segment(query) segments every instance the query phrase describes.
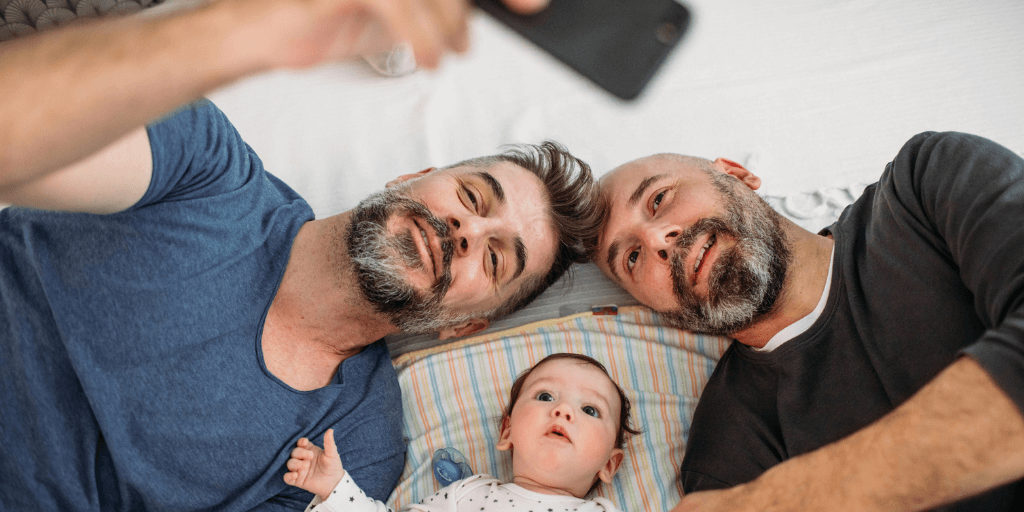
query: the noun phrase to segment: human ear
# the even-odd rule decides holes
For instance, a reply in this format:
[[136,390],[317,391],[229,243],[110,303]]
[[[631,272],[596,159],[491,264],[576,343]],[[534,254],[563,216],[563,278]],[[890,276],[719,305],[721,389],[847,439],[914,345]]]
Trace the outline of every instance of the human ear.
[[598,473],[598,478],[606,483],[610,483],[621,464],[624,457],[624,451],[618,448],[612,450],[609,459],[606,464]]
[[391,188],[397,185],[416,178],[422,177],[428,173],[437,170],[433,167],[431,167],[415,173],[402,175],[390,181],[386,184],[386,188]]
[[506,417],[501,421],[501,430],[498,443],[496,445],[496,449],[500,451],[508,451],[512,446],[510,439],[510,418]]
[[455,337],[461,337],[473,335],[489,327],[489,320],[485,318],[474,318],[461,323],[455,326],[442,329],[439,332],[439,339],[443,340]]
[[714,161],[714,167],[721,172],[734,176],[752,190],[757,190],[761,184],[761,179],[748,170],[740,164],[731,160],[723,158],[719,158]]

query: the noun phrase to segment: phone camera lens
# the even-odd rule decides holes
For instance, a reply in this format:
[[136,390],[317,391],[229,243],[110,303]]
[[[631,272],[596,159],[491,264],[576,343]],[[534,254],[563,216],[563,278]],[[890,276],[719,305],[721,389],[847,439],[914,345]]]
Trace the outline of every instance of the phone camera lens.
[[655,36],[658,41],[663,44],[670,44],[675,38],[677,31],[677,26],[670,22],[664,22],[655,31]]

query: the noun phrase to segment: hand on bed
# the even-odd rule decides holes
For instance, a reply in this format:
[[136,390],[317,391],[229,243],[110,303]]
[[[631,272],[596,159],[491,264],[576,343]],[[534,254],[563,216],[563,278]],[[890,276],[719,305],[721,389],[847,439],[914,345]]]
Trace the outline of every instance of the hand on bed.
[[307,439],[302,437],[297,443],[297,447],[291,452],[291,456],[286,465],[288,471],[284,476],[285,483],[298,487],[315,494],[325,501],[344,476],[345,473],[334,440],[333,429],[329,429],[324,436],[324,449],[321,449]]

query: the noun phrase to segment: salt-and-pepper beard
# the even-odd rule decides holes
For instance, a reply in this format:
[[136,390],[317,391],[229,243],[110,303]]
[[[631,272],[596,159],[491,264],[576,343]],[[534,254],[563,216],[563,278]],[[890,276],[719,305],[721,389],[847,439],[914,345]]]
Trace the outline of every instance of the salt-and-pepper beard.
[[[446,223],[432,214],[424,205],[405,196],[400,191],[384,190],[367,197],[354,209],[346,234],[347,250],[363,295],[379,313],[385,315],[392,324],[408,333],[429,333],[464,322],[472,316],[452,314],[441,303],[452,282],[451,267],[455,245]],[[411,269],[421,269],[432,263],[422,261],[414,237],[420,236],[419,232],[406,231],[393,236],[386,230],[389,218],[402,215],[412,216],[423,220],[436,234],[440,241],[442,256],[441,269],[437,281],[430,290],[422,291],[416,289],[404,276]]]
[[[726,216],[702,219],[682,233],[677,239],[678,249],[672,259],[672,278],[679,309],[661,313],[675,326],[696,332],[720,335],[732,334],[751,325],[770,311],[782,289],[790,256],[782,229],[780,215],[759,197],[752,193],[741,199],[732,189],[729,182],[715,181],[721,201],[726,205]],[[685,267],[688,255],[695,241],[699,237],[708,233],[716,235],[720,253],[708,276],[708,293],[706,298],[698,297],[686,276]],[[724,250],[722,235],[728,235],[736,241],[733,247]]]

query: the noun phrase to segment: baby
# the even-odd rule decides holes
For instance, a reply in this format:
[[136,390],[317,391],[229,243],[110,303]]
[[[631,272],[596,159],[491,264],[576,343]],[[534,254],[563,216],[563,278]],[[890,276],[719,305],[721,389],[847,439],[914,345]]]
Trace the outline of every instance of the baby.
[[[561,353],[550,355],[519,376],[513,384],[508,405],[503,412],[497,449],[512,452],[513,482],[506,485],[487,475],[476,475],[453,483],[409,510],[426,511],[470,511],[474,512],[572,510],[577,512],[618,511],[608,499],[583,500],[584,496],[601,481],[610,483],[624,457],[623,447],[627,434],[639,434],[629,423],[630,403],[618,385],[612,381],[603,365],[589,356]],[[333,429],[324,436],[325,449],[321,450],[305,438],[299,440],[288,461],[285,482],[316,494],[306,510],[331,511],[389,511],[384,504],[368,498],[343,470],[333,438]]]

